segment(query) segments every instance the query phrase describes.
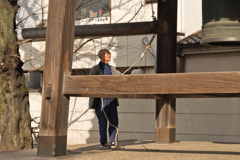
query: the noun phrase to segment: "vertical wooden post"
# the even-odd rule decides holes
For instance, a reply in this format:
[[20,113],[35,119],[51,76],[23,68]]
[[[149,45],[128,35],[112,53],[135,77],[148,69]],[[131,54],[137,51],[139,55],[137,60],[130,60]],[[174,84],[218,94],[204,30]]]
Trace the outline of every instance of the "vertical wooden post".
[[[164,34],[158,34],[157,39],[157,73],[176,73],[176,56],[177,22],[177,0],[158,0],[158,19],[163,21],[163,28]],[[175,142],[175,110],[176,102],[172,95],[163,95],[161,100],[156,100],[156,110],[155,133],[155,139],[156,143],[170,143]]]
[[46,47],[45,57],[44,76],[44,81],[42,99],[42,107],[40,128],[38,149],[37,154],[39,156],[51,156],[49,157],[57,156],[66,155],[66,149],[68,122],[69,101],[69,97],[65,97],[62,93],[63,81],[63,73],[71,71],[72,63],[73,48],[74,36],[75,20],[75,16],[76,0],[49,0],[49,7],[47,24]]

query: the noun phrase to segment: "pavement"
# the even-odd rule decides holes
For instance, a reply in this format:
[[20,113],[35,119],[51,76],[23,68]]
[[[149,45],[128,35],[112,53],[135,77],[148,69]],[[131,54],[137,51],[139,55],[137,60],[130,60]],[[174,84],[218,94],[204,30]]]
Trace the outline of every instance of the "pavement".
[[76,160],[80,159],[87,160],[99,160],[97,159],[106,160],[129,160],[127,159],[136,160],[153,160],[157,159],[164,160],[216,160],[240,160],[240,144],[218,143],[209,142],[183,141],[170,144],[157,144],[153,141],[148,141],[146,140],[139,142],[135,140],[128,140],[119,142],[120,145],[124,145],[126,149],[118,149],[114,150],[108,149],[106,150],[100,149],[100,145],[95,143],[78,145],[73,145],[67,146],[67,155],[58,157],[37,157],[37,149],[26,150],[12,151],[4,152],[0,152],[0,160],[41,160],[39,159],[48,160],[53,160],[57,159],[62,160]]

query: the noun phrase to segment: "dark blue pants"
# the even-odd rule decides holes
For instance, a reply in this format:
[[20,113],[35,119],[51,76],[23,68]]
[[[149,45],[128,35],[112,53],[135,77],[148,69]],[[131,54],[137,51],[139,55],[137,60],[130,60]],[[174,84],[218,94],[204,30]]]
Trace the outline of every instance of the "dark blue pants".
[[[102,110],[101,99],[99,99],[99,102],[95,110],[96,115],[97,115],[99,126],[100,139],[100,143],[104,144],[107,143],[107,120],[105,116],[103,111]],[[108,98],[104,98],[104,110],[111,124],[117,127],[118,127],[118,116],[117,107],[114,101],[107,101],[109,100]],[[117,131],[115,127],[114,127],[109,124],[109,129],[108,127],[110,142],[115,142],[116,133]]]

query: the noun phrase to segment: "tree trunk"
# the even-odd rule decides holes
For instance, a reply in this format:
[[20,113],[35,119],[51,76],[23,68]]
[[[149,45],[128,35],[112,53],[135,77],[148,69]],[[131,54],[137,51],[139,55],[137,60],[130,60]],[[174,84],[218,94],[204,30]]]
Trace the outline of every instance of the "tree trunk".
[[28,149],[32,148],[31,124],[29,108],[29,104],[28,97],[29,99],[28,91],[25,84],[24,74],[22,68],[23,62],[19,59],[20,55],[18,51],[17,39],[15,30],[16,26],[15,19],[16,13],[18,9],[17,0],[0,0],[0,64],[0,87],[1,91],[0,98],[0,132],[1,138],[0,151],[17,150],[24,149]]

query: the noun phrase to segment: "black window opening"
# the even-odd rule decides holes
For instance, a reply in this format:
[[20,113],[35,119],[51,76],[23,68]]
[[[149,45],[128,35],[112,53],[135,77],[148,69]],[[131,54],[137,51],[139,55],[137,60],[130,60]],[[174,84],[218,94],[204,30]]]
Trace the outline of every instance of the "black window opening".
[[99,18],[106,19],[110,17],[110,10],[109,6],[110,6],[109,0],[77,0],[76,16],[76,20],[91,19]]

